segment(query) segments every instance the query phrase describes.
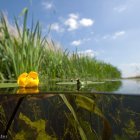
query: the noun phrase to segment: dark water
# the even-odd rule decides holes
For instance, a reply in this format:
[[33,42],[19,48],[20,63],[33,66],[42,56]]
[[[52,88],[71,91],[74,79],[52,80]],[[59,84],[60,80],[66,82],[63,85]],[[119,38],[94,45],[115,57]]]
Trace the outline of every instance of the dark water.
[[12,140],[57,140],[55,139],[62,140],[105,140],[140,140],[140,80],[122,80],[120,81],[109,81],[97,83],[91,83],[89,82],[78,85],[72,82],[65,82],[59,83],[55,81],[48,83],[41,84],[38,89],[20,89],[17,87],[8,86],[12,88],[5,87],[0,89],[0,138]]

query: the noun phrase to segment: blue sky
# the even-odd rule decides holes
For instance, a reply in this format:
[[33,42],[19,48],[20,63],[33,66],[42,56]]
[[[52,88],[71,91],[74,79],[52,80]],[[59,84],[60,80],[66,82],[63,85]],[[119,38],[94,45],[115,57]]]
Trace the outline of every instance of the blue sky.
[[5,12],[8,16],[9,20],[12,22],[14,16],[19,16],[23,8],[28,7],[29,11],[29,24],[33,16],[34,20],[39,20],[42,26],[43,34],[46,34],[50,25],[51,25],[51,31],[49,35],[52,39],[58,42],[62,45],[63,49],[67,49],[71,52],[77,49],[78,53],[83,54],[89,55],[98,59],[112,64],[118,67],[122,72],[124,76],[133,76],[140,73],[140,13],[140,0],[21,0],[0,0],[0,10]]

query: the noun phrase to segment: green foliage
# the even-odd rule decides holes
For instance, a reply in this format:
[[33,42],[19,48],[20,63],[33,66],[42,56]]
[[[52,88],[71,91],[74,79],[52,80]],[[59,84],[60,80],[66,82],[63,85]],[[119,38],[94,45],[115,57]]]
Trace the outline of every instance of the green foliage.
[[[26,116],[21,113],[20,112],[19,119],[23,121],[24,125],[27,125],[26,130],[21,130],[20,132],[15,135],[14,139],[16,140],[20,140],[33,139],[40,140],[44,139],[45,140],[56,140],[56,138],[48,135],[45,131],[45,124],[46,126],[45,120],[40,120],[33,122]],[[27,130],[29,129],[30,131]],[[33,132],[35,131],[36,133]]]
[[18,87],[18,84],[16,83],[0,83],[0,88],[5,88]]
[[3,14],[1,14],[0,23],[1,23],[0,30],[2,34],[3,38],[0,39],[0,62],[1,66],[0,70],[5,76],[5,77],[9,79],[13,77],[16,78],[22,73],[24,72],[28,72],[32,70],[37,71],[39,70],[39,66],[42,60],[43,50],[43,44],[44,42],[41,35],[40,26],[38,22],[36,23],[35,28],[33,24],[30,31],[27,27],[27,17],[28,11],[26,8],[23,13],[24,14],[23,25],[22,30],[18,23],[17,19],[15,17],[15,28],[17,35],[12,35],[10,31],[9,32],[9,27],[8,23],[5,18]]
[[77,115],[75,111],[65,96],[66,95],[61,94],[60,95],[63,100],[65,104],[68,108],[72,114],[75,121],[77,125],[77,127],[78,129],[82,140],[87,140],[87,137],[82,127],[81,126],[77,117]]
[[[109,64],[107,64],[101,61],[97,61],[95,58],[91,58],[86,56],[80,56],[77,52],[70,54],[67,50],[63,51],[54,41],[42,36],[39,21],[35,24],[32,22],[30,29],[27,24],[28,9],[24,8],[21,14],[23,16],[23,26],[20,26],[16,17],[13,25],[10,25],[4,14],[1,13],[0,20],[0,79],[16,79],[22,72],[37,71],[42,76],[41,78],[77,78],[88,78],[97,79],[97,80],[101,79],[120,78],[121,74],[119,70],[115,67]],[[11,32],[11,26],[12,26],[13,30]]]
[[6,125],[5,114],[2,106],[0,104],[0,124],[2,124],[5,129],[6,127]]
[[140,131],[137,131],[136,127],[135,122],[134,120],[130,119],[126,124],[124,129],[123,129],[126,134],[132,138],[137,138],[139,135]]
[[99,116],[102,120],[103,122],[103,127],[102,140],[106,140],[110,139],[112,131],[111,127],[108,121],[105,117],[101,111],[96,105],[95,101],[91,98],[87,97],[83,95],[77,95],[76,98],[76,102],[78,106],[89,111],[90,112],[92,112]]
[[[66,115],[68,120],[68,124],[69,122],[70,124],[67,128],[65,132],[65,134],[68,134],[66,135],[70,134],[71,138],[71,139],[76,140],[77,140],[81,139],[79,135],[78,134],[77,128],[77,124],[73,117],[69,112],[69,114],[67,113]],[[88,121],[83,120],[82,117],[81,118],[78,114],[78,119],[80,123],[80,124],[84,131],[86,135],[87,140],[98,140],[98,137],[95,131],[93,131],[93,129]],[[65,140],[65,137],[64,138]]]
[[[105,117],[101,111],[96,105],[95,101],[91,98],[87,97],[89,96],[81,95],[77,95],[75,96],[76,100],[75,98],[75,102],[77,106],[78,107],[79,107],[88,111],[95,114],[100,117],[103,123],[102,140],[106,140],[110,139],[112,133],[112,129],[108,121]],[[94,139],[97,140],[98,138],[97,134],[93,131],[89,123],[83,120],[82,117],[79,116],[78,113],[76,113],[74,109],[65,95],[60,94],[60,95],[63,100],[65,104],[68,108],[73,116],[73,118],[74,120],[72,121],[75,125],[73,126],[77,126],[78,131],[79,129],[79,133],[80,135],[82,140]],[[68,117],[70,121],[72,118]]]
[[44,66],[43,70],[45,71],[43,72],[48,74],[46,75],[51,78],[86,78],[84,77],[89,78],[97,80],[102,79],[107,79],[120,78],[121,76],[121,72],[115,67],[110,64],[107,64],[103,62],[99,61],[94,58],[92,58],[85,56],[80,57],[77,53],[73,53],[71,56],[68,52],[67,54],[67,51],[63,52],[61,50],[57,51],[48,50],[50,51],[46,52],[46,55],[43,66]]

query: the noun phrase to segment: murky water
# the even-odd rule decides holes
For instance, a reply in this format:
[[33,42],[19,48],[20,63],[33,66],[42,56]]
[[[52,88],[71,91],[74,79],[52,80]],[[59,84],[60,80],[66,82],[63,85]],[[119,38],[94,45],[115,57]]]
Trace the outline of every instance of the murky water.
[[140,89],[140,80],[123,80],[119,81],[93,82],[84,82],[79,85],[73,82],[57,82],[55,81],[48,83],[41,84],[38,89],[20,89],[14,85],[7,85],[11,88],[5,87],[0,89],[0,139],[19,140],[29,140],[33,139],[42,140],[51,140],[55,139],[62,140],[105,140],[140,140]]

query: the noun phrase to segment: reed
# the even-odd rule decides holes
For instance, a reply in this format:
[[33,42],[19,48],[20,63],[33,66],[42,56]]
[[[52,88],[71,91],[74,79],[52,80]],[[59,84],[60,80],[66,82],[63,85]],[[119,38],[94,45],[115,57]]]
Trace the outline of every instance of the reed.
[[27,20],[28,10],[25,10],[22,30],[18,23],[17,19],[15,17],[15,29],[17,33],[17,36],[12,35],[9,30],[8,28],[8,24],[3,14],[1,14],[1,22],[0,20],[1,25],[0,30],[2,34],[3,38],[1,38],[0,43],[0,57],[1,69],[1,73],[3,73],[6,78],[11,79],[12,77],[16,78],[22,73],[26,71],[27,72],[32,71],[30,70],[38,71],[39,69],[40,64],[42,60],[43,54],[44,39],[42,39],[40,28],[40,26],[38,22],[37,22],[34,27],[33,23],[32,26],[30,30],[27,28]]
[[29,29],[27,25],[28,9],[23,9],[23,26],[20,26],[17,19],[15,18],[13,27],[13,31],[11,32],[9,24],[4,15],[1,12],[0,21],[0,79],[16,79],[22,72],[36,71],[40,74],[42,78],[61,78],[89,78],[100,79],[121,78],[121,72],[115,67],[110,64],[107,64],[101,61],[96,60],[95,58],[91,58],[87,56],[80,56],[77,52],[71,53],[66,50],[64,51],[57,43],[52,40],[48,40],[48,38],[42,36],[41,29],[39,22],[35,23],[35,25],[33,21]]

